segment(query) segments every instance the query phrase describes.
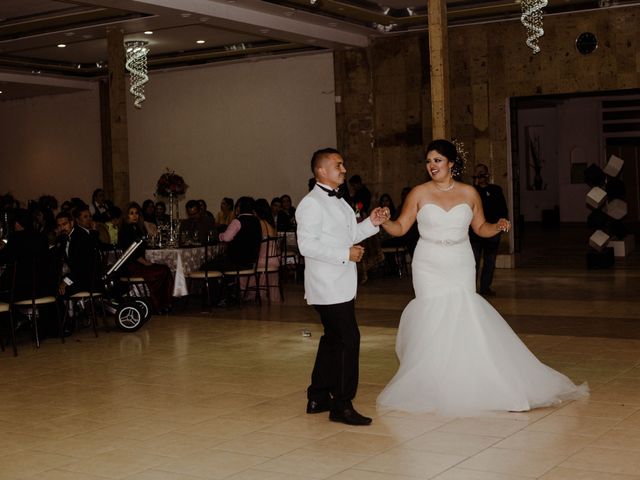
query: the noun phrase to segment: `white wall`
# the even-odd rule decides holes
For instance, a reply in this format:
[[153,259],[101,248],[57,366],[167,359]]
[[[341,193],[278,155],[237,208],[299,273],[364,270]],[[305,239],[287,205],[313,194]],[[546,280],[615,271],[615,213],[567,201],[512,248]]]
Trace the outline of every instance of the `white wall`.
[[37,198],[43,194],[52,194],[62,201],[72,196],[78,196],[89,201],[93,190],[102,184],[99,97],[98,90],[49,96],[42,96],[29,99],[0,102],[0,194],[10,192],[23,202]]
[[[135,109],[129,96],[128,124],[131,198],[140,201],[153,196],[157,179],[168,167],[183,176],[189,185],[186,198],[204,198],[213,212],[217,212],[221,197],[228,196],[237,199],[241,194],[270,198],[288,192],[296,204],[307,191],[307,181],[311,176],[309,165],[312,152],[319,148],[336,145],[333,64],[331,52],[287,58],[277,58],[167,72],[151,72],[142,110]],[[89,201],[93,189],[102,185],[100,124],[98,91],[92,91],[0,103],[0,194],[11,190],[20,200],[34,199],[44,193],[53,194],[61,201],[75,195]]]
[[312,152],[319,148],[336,145],[333,62],[331,53],[282,58],[161,73],[151,73],[145,92],[147,99],[139,111],[130,103],[128,112],[131,184],[132,199],[152,198],[158,176],[168,167],[183,176],[189,187],[186,198],[204,198],[213,212],[217,211],[221,198],[227,196],[237,199],[241,195],[270,198],[289,192],[296,204],[307,191],[307,181],[311,176],[309,164]]

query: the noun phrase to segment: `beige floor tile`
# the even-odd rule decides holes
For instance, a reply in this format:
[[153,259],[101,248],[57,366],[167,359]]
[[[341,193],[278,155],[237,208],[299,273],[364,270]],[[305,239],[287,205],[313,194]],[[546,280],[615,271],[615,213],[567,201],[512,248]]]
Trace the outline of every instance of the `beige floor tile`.
[[287,474],[254,469],[249,469],[233,475],[224,480],[312,480],[314,477],[299,475]]
[[606,432],[601,436],[594,440],[591,445],[597,447],[625,450],[632,450],[640,452],[640,429],[614,429]]
[[426,452],[404,448],[395,448],[375,456],[357,465],[357,470],[367,470],[384,473],[428,478],[436,475],[448,469],[464,460],[465,456]]
[[191,436],[208,438],[212,440],[225,439],[231,439],[263,428],[268,424],[260,422],[254,422],[223,418],[214,418],[214,419],[180,428],[174,432]]
[[[0,456],[8,455],[21,450],[30,449],[39,450],[40,445],[49,441],[44,438],[22,433],[18,433],[9,431],[0,434]],[[19,430],[16,425],[15,429]]]
[[307,476],[323,479],[340,472],[361,462],[364,458],[363,456],[344,453],[333,453],[329,456],[320,452],[304,449],[297,449],[260,465],[258,470],[262,470],[286,474]]
[[84,473],[72,472],[62,468],[58,469],[50,470],[43,472],[38,473],[33,477],[39,480],[104,480],[108,478],[108,477],[101,476]]
[[250,433],[234,439],[222,442],[216,445],[214,449],[219,450],[259,456],[273,458],[299,448],[304,447],[314,441],[310,439],[276,434],[258,431]]
[[77,458],[85,458],[120,448],[122,440],[112,436],[104,435],[99,432],[91,432],[61,439],[48,440],[38,445],[34,449],[51,453],[55,453]]
[[[371,425],[366,428],[367,433],[373,433],[383,435],[387,435],[399,439],[407,439],[414,438],[426,432],[434,430],[442,426],[448,422],[447,420],[433,416],[404,417],[400,417],[389,414],[385,414],[376,418]],[[363,427],[354,427],[346,426],[347,430],[361,431]]]
[[127,438],[135,440],[148,440],[176,430],[183,425],[168,422],[164,422],[143,417],[138,419],[111,425],[96,430],[95,433],[107,436]]
[[271,425],[261,428],[261,431],[280,434],[303,437],[313,439],[321,439],[345,430],[347,426],[341,423],[333,422],[329,421],[328,414],[316,414],[312,415],[304,414],[280,423]]
[[362,427],[360,431],[344,431],[323,439],[312,442],[304,448],[326,453],[328,456],[333,452],[341,452],[360,455],[373,455],[384,451],[398,445],[400,441],[390,436],[374,434],[368,433],[368,429]]
[[619,420],[613,419],[590,417],[575,417],[558,415],[554,413],[526,427],[525,431],[536,431],[563,434],[569,434],[591,436],[598,436],[617,425]]
[[460,464],[459,467],[473,470],[477,470],[535,478],[542,475],[565,460],[568,456],[541,452],[503,449],[493,447],[483,451]]
[[262,457],[222,451],[209,450],[189,455],[162,465],[161,470],[187,475],[200,476],[212,479],[221,479],[255,466],[261,465],[269,459]]
[[525,420],[504,419],[485,417],[477,417],[475,418],[463,418],[452,421],[437,429],[440,431],[455,433],[483,435],[498,437],[506,437],[526,427],[530,423]]
[[11,477],[22,478],[37,475],[45,471],[54,469],[65,466],[73,462],[74,458],[68,456],[50,453],[31,450],[24,450],[14,453],[9,456],[0,457],[1,470],[2,474]]
[[471,456],[495,444],[501,440],[501,437],[495,437],[480,435],[456,433],[441,431],[431,431],[402,444],[402,448],[408,448],[428,452],[467,456]]
[[557,415],[574,416],[580,416],[606,418],[621,419],[629,417],[636,412],[640,410],[640,405],[591,401],[589,398],[585,400],[575,401],[562,408],[557,411]]
[[517,433],[493,445],[498,448],[551,453],[562,455],[572,455],[595,440],[593,437],[568,434],[563,434],[525,430]]
[[458,467],[454,467],[441,474],[433,478],[433,480],[524,480],[529,478],[527,477],[511,474],[505,474],[473,470]]
[[329,480],[411,480],[425,477],[417,477],[394,474],[360,470],[353,468],[339,473],[330,477]]
[[84,459],[74,461],[74,462],[64,466],[64,470],[79,473],[83,473],[111,478],[122,478],[142,471],[152,467],[156,467],[172,460],[167,457],[139,452],[134,452],[122,450],[113,450]]
[[556,467],[540,478],[540,480],[640,480],[640,475],[634,475],[614,474],[602,472],[588,471],[562,467]]
[[187,475],[183,473],[178,473],[165,471],[158,469],[148,469],[141,472],[126,477],[126,480],[203,480],[211,477],[194,476],[192,475]]
[[597,447],[587,447],[569,458],[560,466],[584,470],[632,475],[637,475],[640,471],[640,456],[636,451],[628,450],[619,450]]

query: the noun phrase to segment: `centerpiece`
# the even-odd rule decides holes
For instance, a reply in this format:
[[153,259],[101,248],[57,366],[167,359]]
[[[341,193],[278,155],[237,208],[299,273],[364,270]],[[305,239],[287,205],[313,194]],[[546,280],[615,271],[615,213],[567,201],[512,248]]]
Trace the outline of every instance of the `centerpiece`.
[[171,246],[176,246],[178,239],[179,211],[178,202],[179,196],[184,195],[188,187],[182,176],[178,175],[174,171],[167,168],[166,172],[161,175],[157,182],[156,189],[156,196],[168,198],[169,208],[169,215],[170,219],[168,227],[168,244]]

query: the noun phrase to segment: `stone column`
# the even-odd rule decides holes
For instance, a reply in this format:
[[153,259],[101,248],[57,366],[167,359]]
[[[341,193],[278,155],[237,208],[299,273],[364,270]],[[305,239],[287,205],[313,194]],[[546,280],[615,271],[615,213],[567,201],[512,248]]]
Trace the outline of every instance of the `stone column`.
[[103,184],[108,197],[113,201],[114,205],[123,207],[130,201],[130,191],[128,145],[128,139],[125,64],[125,53],[123,31],[117,28],[109,28],[107,32],[108,50],[108,85],[101,89],[101,100],[103,124],[102,128],[103,146]]
[[431,101],[432,105],[432,133],[433,139],[440,138],[450,139],[450,124],[449,71],[448,46],[447,13],[446,0],[428,0],[428,29],[430,64]]

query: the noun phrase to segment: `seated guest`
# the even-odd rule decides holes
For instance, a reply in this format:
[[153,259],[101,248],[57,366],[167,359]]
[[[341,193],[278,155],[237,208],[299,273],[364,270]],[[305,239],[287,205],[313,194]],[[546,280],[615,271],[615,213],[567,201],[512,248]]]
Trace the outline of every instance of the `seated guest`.
[[92,193],[91,211],[94,221],[99,222],[105,222],[108,217],[108,213],[109,209],[112,205],[110,201],[106,200],[106,196],[104,190],[99,188]]
[[290,226],[289,230],[295,229],[295,212],[296,210],[292,203],[291,197],[287,194],[285,194],[280,197],[282,206],[282,212],[288,217]]
[[394,221],[397,217],[398,213],[396,209],[393,201],[391,197],[388,193],[383,193],[379,200],[379,207],[387,207],[390,212],[390,219]]
[[220,210],[216,216],[216,224],[222,226],[228,226],[235,217],[234,212],[234,201],[230,198],[226,197],[221,201]]
[[156,223],[158,226],[163,225],[168,225],[170,221],[170,216],[166,212],[166,205],[163,201],[158,201],[155,205],[155,209]]
[[208,211],[208,207],[206,201],[203,199],[199,199],[198,202],[201,211],[209,217],[215,224],[215,217],[212,212]]
[[210,217],[202,210],[198,200],[189,200],[186,204],[186,209],[188,218],[181,222],[181,233],[185,233],[186,237],[193,239],[197,243],[201,244],[208,241],[209,235],[215,231],[215,227],[214,220]]
[[92,219],[89,206],[80,207],[73,212],[74,224],[68,236],[68,240],[65,250],[65,261],[67,268],[58,289],[59,294],[69,296],[81,291],[92,291],[96,286],[96,282],[98,259],[98,233],[95,223]]
[[225,232],[219,234],[219,240],[223,242],[227,242],[227,247],[223,256],[214,260],[215,268],[220,270],[241,269],[251,268],[256,263],[259,253],[261,238],[261,228],[259,220],[254,214],[254,200],[250,197],[241,197],[236,204],[236,217],[229,225]]
[[[279,257],[271,257],[267,258],[268,254],[267,249],[267,244],[264,240],[277,237],[277,233],[272,215],[270,206],[266,199],[258,199],[255,203],[255,213],[260,222],[261,230],[261,239],[263,240],[260,245],[258,260],[258,269],[264,271],[260,275],[260,285],[266,285],[267,279],[263,278],[265,266],[272,267],[277,269],[280,265]],[[276,270],[272,273],[268,273],[269,289],[269,297],[271,301],[278,302],[282,301],[278,284],[278,279],[279,273]],[[252,277],[249,281],[251,286],[255,284],[255,281]]]
[[[15,263],[16,267],[14,295],[13,299],[17,301],[30,298],[34,292],[37,297],[55,295],[56,276],[53,267],[52,258],[49,254],[47,237],[41,233],[34,231],[31,216],[27,210],[17,208],[13,213],[13,224],[6,244],[0,240],[0,264],[7,265]],[[13,279],[12,269],[5,268],[0,279],[0,289],[3,293],[3,301],[8,301]],[[35,277],[33,272],[34,262],[37,270]]]
[[271,212],[277,231],[285,232],[291,230],[291,221],[290,217],[286,214],[282,213],[282,202],[280,197],[275,197],[271,200],[270,209],[271,207]]
[[109,209],[109,220],[106,221],[104,225],[105,225],[108,235],[108,244],[112,246],[117,246],[118,242],[118,234],[122,219],[122,210],[119,208],[114,206]]
[[[124,268],[127,275],[143,277],[150,291],[152,306],[156,312],[163,313],[168,312],[171,308],[171,297],[173,282],[171,271],[166,265],[150,263],[144,256],[146,246],[143,242],[130,256]],[[124,251],[134,242],[144,238],[147,234],[141,214],[141,207],[134,201],[127,206],[124,222],[121,226],[119,232],[119,247]]]

